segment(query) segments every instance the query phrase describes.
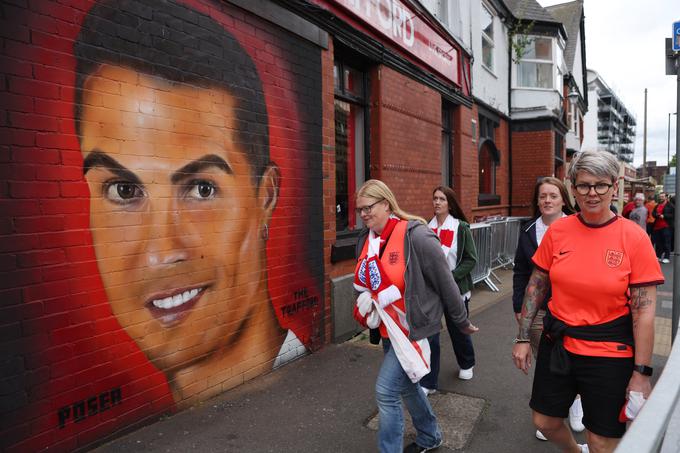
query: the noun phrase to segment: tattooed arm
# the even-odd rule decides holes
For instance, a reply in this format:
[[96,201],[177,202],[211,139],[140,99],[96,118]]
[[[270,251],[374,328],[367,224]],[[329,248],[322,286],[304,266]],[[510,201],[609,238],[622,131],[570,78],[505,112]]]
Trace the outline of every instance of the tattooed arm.
[[[635,364],[651,366],[654,338],[654,322],[656,306],[656,286],[647,286],[645,287],[635,287],[630,289],[631,297],[631,309],[633,325]],[[628,390],[637,391],[642,392],[647,399],[651,390],[650,378],[637,372],[633,372],[628,386]]]
[[538,311],[548,292],[549,284],[549,277],[547,273],[535,267],[531,275],[526,289],[521,312],[519,333],[517,338],[524,339],[529,339],[529,333],[531,325]]
[[532,273],[529,280],[524,297],[520,319],[519,333],[517,338],[527,342],[517,343],[514,345],[512,354],[515,365],[527,375],[531,362],[531,355],[530,344],[528,344],[530,327],[539,309],[547,294],[549,285],[549,275],[545,272],[535,267]]

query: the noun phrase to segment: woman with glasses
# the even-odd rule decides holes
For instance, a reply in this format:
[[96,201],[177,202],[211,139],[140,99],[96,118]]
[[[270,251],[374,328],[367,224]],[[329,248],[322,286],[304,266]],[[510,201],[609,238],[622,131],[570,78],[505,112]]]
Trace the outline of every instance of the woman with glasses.
[[385,355],[376,383],[376,397],[379,413],[378,445],[381,452],[402,452],[403,428],[402,398],[411,416],[418,436],[404,451],[422,452],[439,447],[443,441],[436,417],[425,395],[404,371],[391,345],[386,328],[380,320],[374,307],[377,302],[410,340],[424,340],[440,330],[442,314],[446,311],[457,328],[469,335],[478,330],[468,319],[462,299],[436,237],[422,219],[408,214],[401,210],[391,190],[380,180],[368,180],[357,193],[356,208],[365,226],[359,236],[356,251],[357,261],[354,284],[360,292],[353,316],[363,325],[380,329]]
[[[532,219],[522,226],[515,255],[513,273],[513,307],[517,323],[521,322],[521,311],[524,294],[534,267],[531,258],[536,251],[549,227],[556,221],[574,212],[566,187],[562,181],[553,177],[543,177],[538,180],[534,188],[531,204],[531,215]],[[547,293],[540,305],[530,329],[530,342],[532,354],[535,360],[538,351],[538,347],[543,328],[543,321],[547,303],[551,295],[549,287]],[[569,411],[569,419],[572,429],[577,432],[583,431],[581,401],[577,396]],[[538,429],[535,434],[536,438],[543,441],[548,440]]]
[[[456,201],[453,190],[449,187],[439,186],[433,190],[433,207],[435,216],[431,220],[428,226],[437,234],[449,268],[464,300],[466,311],[469,315],[469,303],[473,286],[471,273],[477,261],[477,253],[468,222],[464,213]],[[445,311],[445,319],[447,328],[459,369],[458,378],[464,380],[472,379],[475,362],[475,355],[471,337],[459,331]],[[440,343],[439,332],[428,338],[431,350],[431,372],[422,379],[420,383],[426,394],[434,393],[438,387],[438,377],[440,365]]]
[[[530,335],[532,323],[550,287],[552,292],[544,322],[544,329],[540,342],[530,404],[535,425],[547,438],[565,451],[612,452],[625,432],[626,424],[618,419],[630,392],[640,392],[646,399],[651,391],[650,382],[656,296],[656,285],[663,283],[664,279],[647,235],[631,222],[615,215],[608,207],[617,188],[619,166],[614,156],[605,152],[587,151],[574,156],[568,172],[574,195],[581,209],[580,213],[555,222],[548,230],[532,259],[535,266],[526,289],[520,319],[520,327],[512,353],[515,365],[527,375],[531,362]],[[579,446],[564,422],[576,394],[581,394],[587,445]]]

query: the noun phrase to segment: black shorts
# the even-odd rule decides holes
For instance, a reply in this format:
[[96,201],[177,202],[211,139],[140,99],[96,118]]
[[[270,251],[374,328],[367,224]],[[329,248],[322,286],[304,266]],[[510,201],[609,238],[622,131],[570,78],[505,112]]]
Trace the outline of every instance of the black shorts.
[[576,395],[580,393],[584,412],[583,424],[591,432],[604,437],[621,438],[625,432],[626,424],[618,421],[619,412],[625,403],[625,392],[632,374],[634,358],[618,358],[585,356],[569,353],[571,360],[571,373],[566,376],[554,375],[550,370],[550,356],[553,344],[542,335],[540,342],[531,397],[530,406],[534,411],[547,416],[566,418]]

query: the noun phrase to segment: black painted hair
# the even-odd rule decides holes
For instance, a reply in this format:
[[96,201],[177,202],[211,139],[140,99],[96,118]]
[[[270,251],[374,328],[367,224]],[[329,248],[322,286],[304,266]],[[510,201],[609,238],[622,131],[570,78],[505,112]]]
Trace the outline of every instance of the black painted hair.
[[201,87],[225,90],[236,100],[235,123],[238,140],[244,148],[255,178],[261,175],[269,164],[269,146],[268,117],[262,85],[254,62],[232,34],[212,18],[189,7],[171,0],[100,0],[88,11],[74,45],[74,53],[76,60],[76,86],[74,111],[76,132],[81,137],[83,86],[88,76],[104,63],[127,68],[146,74],[163,78],[172,84],[187,84]]

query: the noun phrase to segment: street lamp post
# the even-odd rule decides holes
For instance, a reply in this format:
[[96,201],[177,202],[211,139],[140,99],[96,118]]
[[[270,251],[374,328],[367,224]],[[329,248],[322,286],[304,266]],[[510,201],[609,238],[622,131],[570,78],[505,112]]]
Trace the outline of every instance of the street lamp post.
[[[677,115],[677,111],[673,113],[668,113],[668,128],[667,149],[667,174],[671,175],[670,174],[670,121],[671,115]],[[677,160],[678,156],[676,156]]]

